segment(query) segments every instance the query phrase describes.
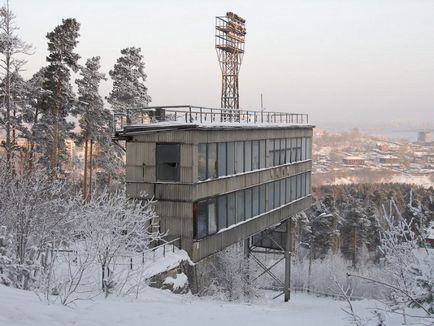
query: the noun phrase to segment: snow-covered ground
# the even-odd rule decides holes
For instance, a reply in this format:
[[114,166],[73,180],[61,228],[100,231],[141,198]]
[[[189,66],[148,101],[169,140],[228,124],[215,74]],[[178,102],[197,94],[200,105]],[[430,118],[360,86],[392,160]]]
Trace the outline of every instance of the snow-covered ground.
[[[275,293],[267,292],[263,293],[264,297],[256,300],[254,304],[225,302],[211,298],[200,298],[190,294],[184,295],[176,295],[166,290],[146,288],[138,299],[131,297],[117,297],[113,296],[108,298],[98,297],[93,300],[79,301],[73,306],[65,307],[59,304],[48,305],[40,300],[34,293],[0,286],[0,325],[11,326],[17,325],[42,326],[68,325],[91,326],[102,325],[106,326],[119,325],[126,325],[130,326],[145,325],[171,326],[176,325],[204,325],[208,326],[237,325],[259,326],[274,325],[316,325],[327,326],[352,325],[351,320],[342,309],[349,309],[345,302],[327,298],[319,298],[311,295],[295,293],[289,303],[284,303],[281,297],[275,300],[271,298]],[[371,310],[379,304],[372,300],[354,301],[354,307],[357,313],[367,318],[372,318]],[[388,317],[388,325],[398,325],[402,323],[402,318],[396,315]],[[376,325],[373,319],[368,325]]]

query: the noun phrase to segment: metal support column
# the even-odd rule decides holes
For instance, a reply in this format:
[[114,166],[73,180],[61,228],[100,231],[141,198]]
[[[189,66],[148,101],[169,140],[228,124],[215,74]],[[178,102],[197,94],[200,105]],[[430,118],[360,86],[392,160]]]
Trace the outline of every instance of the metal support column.
[[291,218],[289,218],[286,223],[286,243],[284,257],[285,255],[285,270],[284,291],[284,302],[288,302],[290,298],[290,290],[291,268],[291,262],[292,240],[292,233]]

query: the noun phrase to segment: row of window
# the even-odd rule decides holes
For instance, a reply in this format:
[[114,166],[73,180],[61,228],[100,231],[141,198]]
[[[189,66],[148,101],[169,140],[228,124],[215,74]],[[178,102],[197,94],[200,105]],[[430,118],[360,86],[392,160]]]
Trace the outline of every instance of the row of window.
[[194,239],[200,239],[233,225],[249,219],[278,207],[289,203],[310,194],[311,184],[311,174],[308,172],[260,185],[202,200],[194,203]]
[[289,138],[265,140],[244,141],[213,143],[201,143],[198,147],[199,160],[198,165],[198,179],[203,180],[241,173],[259,169],[311,159],[311,144],[312,138],[308,137],[300,137],[298,138]]

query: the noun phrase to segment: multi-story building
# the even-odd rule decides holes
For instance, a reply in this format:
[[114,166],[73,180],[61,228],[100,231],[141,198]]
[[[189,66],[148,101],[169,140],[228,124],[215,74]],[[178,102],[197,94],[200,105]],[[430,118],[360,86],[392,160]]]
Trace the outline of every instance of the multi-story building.
[[[186,107],[169,108],[148,108],[145,115],[152,118],[146,123],[117,126],[115,138],[126,142],[126,172],[127,192],[132,197],[140,197],[144,193],[157,200],[156,207],[161,232],[167,232],[169,238],[180,238],[182,249],[186,250],[194,261],[198,261],[231,245],[246,239],[279,223],[310,206],[311,202],[312,135],[313,127],[307,123],[307,115],[235,110],[233,115],[227,110]],[[118,116],[121,122],[128,120]]]

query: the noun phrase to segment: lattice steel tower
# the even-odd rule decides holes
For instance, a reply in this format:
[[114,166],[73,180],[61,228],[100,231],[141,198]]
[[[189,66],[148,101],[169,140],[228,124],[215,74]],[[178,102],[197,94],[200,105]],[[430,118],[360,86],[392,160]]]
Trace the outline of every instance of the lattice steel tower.
[[216,25],[215,46],[222,74],[221,107],[229,109],[239,109],[239,100],[238,77],[241,64],[244,53],[245,37],[246,33],[245,24],[245,20],[232,12],[227,12],[225,16],[220,16],[216,17]]

